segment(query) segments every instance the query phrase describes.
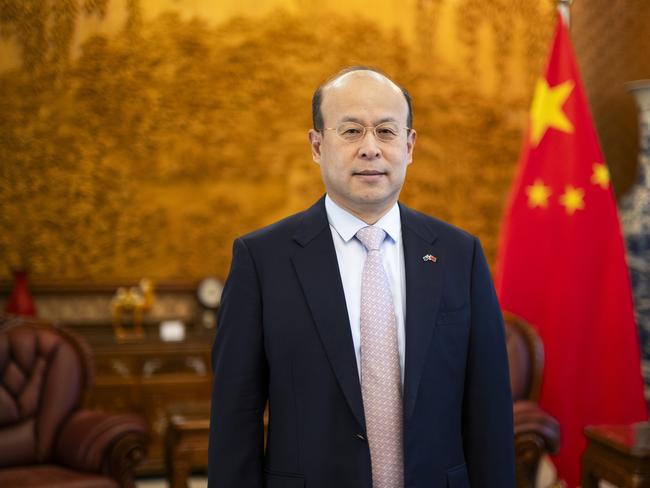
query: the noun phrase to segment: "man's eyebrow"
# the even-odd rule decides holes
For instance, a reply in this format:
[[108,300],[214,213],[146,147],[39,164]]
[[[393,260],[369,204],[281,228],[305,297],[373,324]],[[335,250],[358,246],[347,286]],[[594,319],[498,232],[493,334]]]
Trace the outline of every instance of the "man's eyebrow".
[[390,117],[385,117],[377,121],[376,124],[377,125],[387,122],[397,122],[397,119],[389,116]]
[[361,119],[358,118],[353,116],[346,116],[341,119],[341,122],[353,122],[361,124],[363,124],[361,120]]
[[[352,116],[346,116],[341,119],[341,122],[354,122],[363,125],[363,121],[360,119],[356,117]],[[397,119],[393,117],[389,116],[390,117],[385,117],[380,119],[375,122],[375,126],[386,122],[397,122]]]

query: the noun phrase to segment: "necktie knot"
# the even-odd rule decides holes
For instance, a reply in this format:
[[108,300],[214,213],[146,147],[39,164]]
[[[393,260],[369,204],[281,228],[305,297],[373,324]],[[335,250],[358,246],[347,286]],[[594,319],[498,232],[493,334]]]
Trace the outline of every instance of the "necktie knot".
[[378,250],[385,239],[386,233],[383,229],[373,226],[367,226],[357,231],[356,236],[359,240],[369,252],[374,250]]

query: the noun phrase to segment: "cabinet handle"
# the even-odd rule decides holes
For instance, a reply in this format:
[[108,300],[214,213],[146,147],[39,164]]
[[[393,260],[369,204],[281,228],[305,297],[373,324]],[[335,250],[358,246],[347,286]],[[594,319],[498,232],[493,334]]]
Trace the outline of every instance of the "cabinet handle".
[[115,372],[120,376],[124,377],[128,377],[132,375],[131,374],[129,368],[123,361],[119,360],[111,360],[110,365],[111,365],[111,369]]
[[187,357],[186,360],[186,365],[192,369],[200,376],[205,376],[207,371],[206,365],[203,359],[199,357]]
[[162,361],[159,359],[150,359],[146,360],[143,366],[143,377],[151,377],[158,370],[162,367]]

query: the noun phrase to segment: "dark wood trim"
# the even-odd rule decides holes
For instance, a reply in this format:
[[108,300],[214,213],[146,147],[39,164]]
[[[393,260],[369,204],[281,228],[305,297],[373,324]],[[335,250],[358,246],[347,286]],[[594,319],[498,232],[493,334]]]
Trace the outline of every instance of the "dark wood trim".
[[[29,286],[30,291],[34,294],[65,294],[94,293],[102,294],[109,293],[114,293],[119,287],[126,287],[137,286],[138,282],[91,283],[93,282],[53,282],[30,281]],[[155,282],[155,291],[162,292],[194,292],[197,288],[199,282],[167,281],[159,282]],[[9,294],[13,287],[13,281],[3,280],[0,283],[0,294]]]

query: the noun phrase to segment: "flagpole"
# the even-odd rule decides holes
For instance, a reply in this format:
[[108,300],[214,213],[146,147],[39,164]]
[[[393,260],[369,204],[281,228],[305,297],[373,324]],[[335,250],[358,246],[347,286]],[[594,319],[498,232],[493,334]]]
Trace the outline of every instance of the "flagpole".
[[569,28],[570,26],[570,8],[574,0],[557,0],[557,9],[562,17],[565,24]]

